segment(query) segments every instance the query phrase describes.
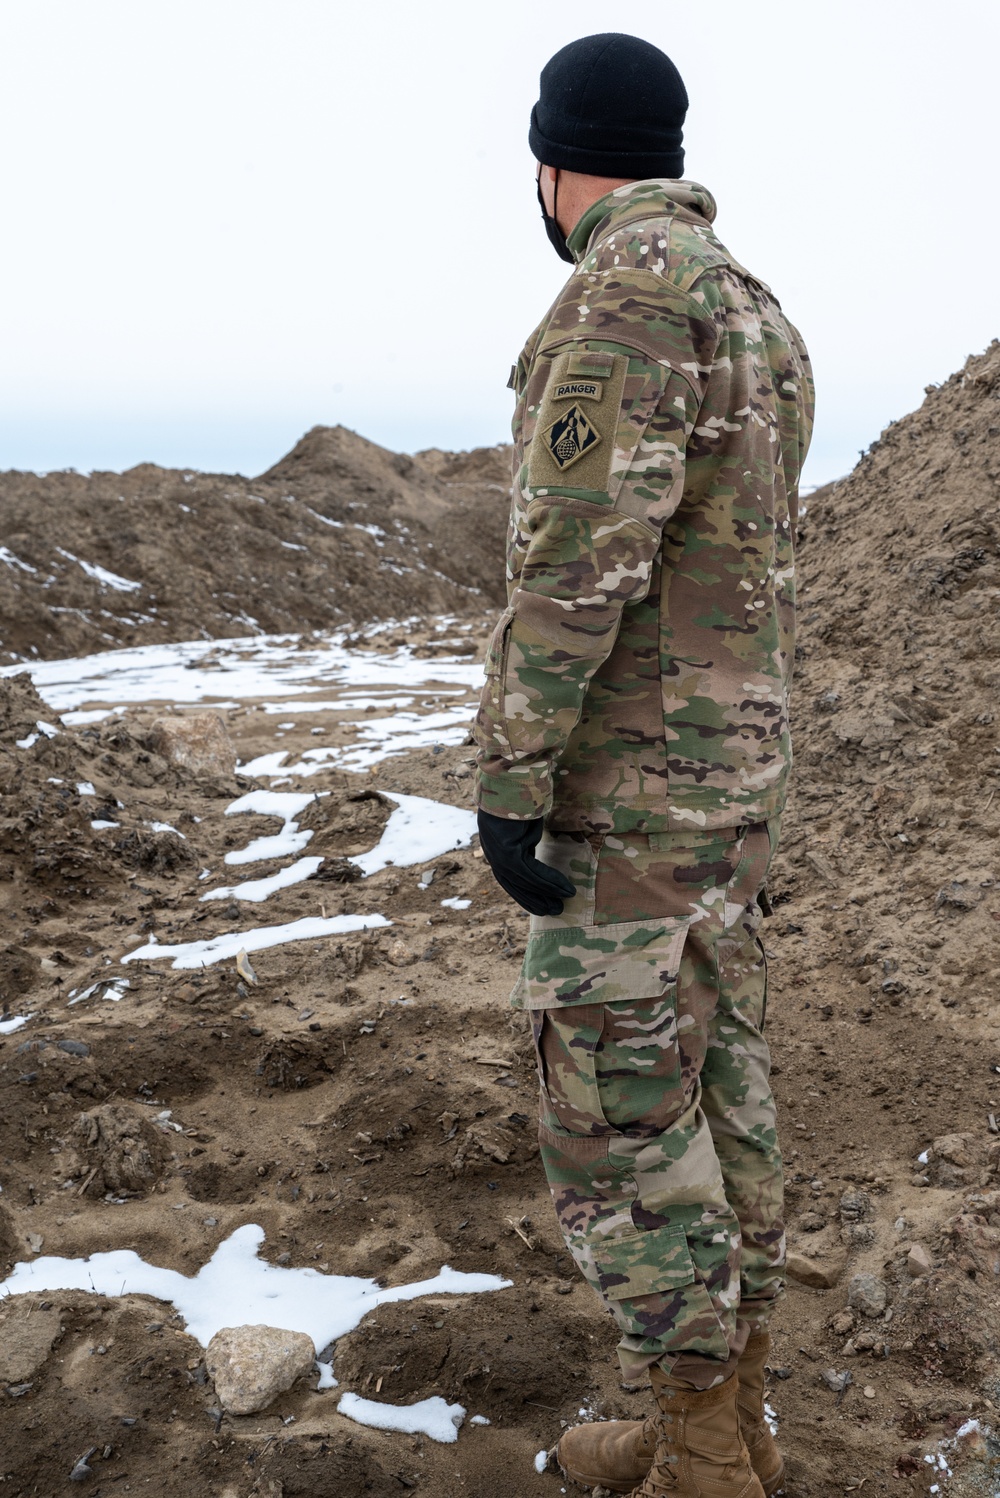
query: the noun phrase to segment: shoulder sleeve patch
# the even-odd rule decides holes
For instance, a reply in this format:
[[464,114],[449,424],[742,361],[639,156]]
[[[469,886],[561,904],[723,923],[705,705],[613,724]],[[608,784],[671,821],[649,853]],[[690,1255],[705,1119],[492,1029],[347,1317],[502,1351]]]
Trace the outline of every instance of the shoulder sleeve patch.
[[527,482],[530,488],[563,484],[568,473],[573,487],[600,493],[608,490],[628,363],[627,356],[601,352],[575,351],[561,353],[554,359],[542,398],[529,453]]
[[613,370],[615,356],[609,352],[597,351],[577,350],[566,355],[566,375],[573,378],[590,376],[600,378],[608,377]]

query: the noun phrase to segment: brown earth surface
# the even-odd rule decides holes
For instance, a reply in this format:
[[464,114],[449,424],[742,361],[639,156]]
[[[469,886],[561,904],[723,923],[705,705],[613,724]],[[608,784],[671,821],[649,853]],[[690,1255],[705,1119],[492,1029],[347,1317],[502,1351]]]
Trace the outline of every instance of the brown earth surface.
[[307,433],[290,453],[259,478],[169,470],[145,463],[123,473],[0,473],[0,664],[36,656],[51,658],[129,645],[304,630],[488,606],[501,600],[504,578],[495,558],[503,544],[510,452],[504,446],[454,454],[431,451],[413,456],[392,453],[344,428],[316,428]]
[[[328,768],[292,787],[323,792],[299,819],[325,861],[318,876],[255,905],[201,901],[200,871],[277,823],[223,815],[250,783],[241,772],[204,777],[173,767],[147,745],[155,702],[20,748],[39,718],[59,726],[21,676],[0,694],[0,991],[3,1013],[34,1017],[0,1042],[0,1277],[16,1261],[131,1246],[150,1262],[193,1274],[239,1224],[260,1223],[267,1260],[407,1283],[451,1266],[511,1278],[510,1290],[384,1305],[335,1347],[340,1387],[400,1405],[438,1393],[493,1422],[463,1429],[455,1446],[370,1430],[337,1414],[337,1395],[300,1382],[260,1416],[220,1417],[199,1347],[168,1303],[43,1291],[0,1306],[0,1470],[5,1498],[63,1493],[77,1458],[96,1447],[84,1492],[287,1497],[412,1492],[438,1498],[559,1494],[563,1480],[532,1462],[578,1414],[636,1416],[648,1409],[648,1392],[620,1386],[611,1324],[579,1279],[557,1232],[534,1142],[535,1085],[528,1032],[505,1003],[523,947],[527,920],[498,890],[473,847],[423,865],[352,879],[347,861],[377,842],[395,791],[470,806],[470,746],[431,744],[358,773]],[[995,716],[1000,678],[1000,346],[994,345],[887,431],[848,479],[810,498],[803,528],[795,787],[771,890],[769,1027],[787,1167],[789,1236],[796,1276],[776,1320],[770,1396],[789,1466],[788,1494],[995,1494],[1000,1413],[1000,955],[1000,764]],[[311,915],[380,911],[394,926],[254,953],[255,986],[229,960],[196,972],[119,960],[140,936],[170,943]],[[281,746],[296,754],[354,733],[336,709],[299,716],[287,731],[255,701],[220,710],[243,762]],[[96,994],[69,1008],[68,994],[125,973],[131,985],[118,1003]],[[406,637],[436,660],[449,627],[429,618]],[[55,622],[35,643],[52,657],[84,647]],[[490,620],[465,609],[466,639],[482,650]],[[257,512],[241,500],[233,549]],[[96,552],[93,559],[129,575],[124,559]],[[395,648],[388,634],[367,642],[375,654]],[[255,863],[225,878],[273,872]]]

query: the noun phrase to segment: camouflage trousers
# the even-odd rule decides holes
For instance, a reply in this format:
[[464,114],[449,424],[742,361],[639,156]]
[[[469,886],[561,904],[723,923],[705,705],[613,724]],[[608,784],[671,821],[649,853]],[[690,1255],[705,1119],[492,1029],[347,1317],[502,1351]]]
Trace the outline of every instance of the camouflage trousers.
[[777,839],[776,823],[725,831],[587,836],[581,833],[545,833],[538,855],[570,876],[578,891],[558,918],[533,918],[522,974],[512,998],[532,1011],[541,1094],[540,1148],[562,1233],[582,1273],[608,1306],[622,1333],[618,1351],[625,1377],[638,1380],[653,1362],[698,1389],[727,1377],[752,1331],[763,1329],[784,1285],[782,1174],[764,1028],[767,965],[757,932],[762,917],[758,900]]

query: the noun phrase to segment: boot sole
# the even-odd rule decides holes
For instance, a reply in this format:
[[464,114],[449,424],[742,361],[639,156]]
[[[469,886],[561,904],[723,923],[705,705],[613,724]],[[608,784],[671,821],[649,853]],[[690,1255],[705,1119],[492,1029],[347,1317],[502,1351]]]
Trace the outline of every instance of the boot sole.
[[606,1477],[594,1476],[589,1477],[573,1471],[565,1467],[556,1459],[559,1470],[564,1478],[569,1482],[582,1488],[590,1489],[600,1487],[614,1493],[628,1494],[644,1480],[640,1478],[635,1482],[619,1483],[608,1481]]
[[[628,1493],[643,1480],[639,1478],[636,1483],[629,1482],[624,1484],[612,1482],[605,1477],[585,1476],[564,1467],[552,1453],[561,1474],[568,1481],[582,1488],[592,1489],[598,1486],[615,1493]],[[785,1468],[783,1462],[778,1474],[766,1483],[760,1480],[766,1498],[773,1498],[784,1490]]]

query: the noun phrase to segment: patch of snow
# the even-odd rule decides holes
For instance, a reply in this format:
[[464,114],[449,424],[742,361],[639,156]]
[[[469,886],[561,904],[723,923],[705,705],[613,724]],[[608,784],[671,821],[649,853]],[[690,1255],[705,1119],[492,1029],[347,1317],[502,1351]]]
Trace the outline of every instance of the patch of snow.
[[249,813],[280,818],[284,824],[280,832],[255,839],[243,849],[232,850],[225,855],[225,863],[234,865],[291,856],[301,852],[314,835],[311,830],[300,832],[294,818],[304,810],[314,798],[313,794],[260,790],[247,793],[226,807],[226,816]]
[[135,592],[141,590],[142,583],[122,577],[96,564],[90,563],[57,546],[56,551],[65,558],[78,564],[86,574],[103,585],[122,592]]
[[90,824],[93,830],[106,830],[120,827],[120,822],[102,819],[93,819]]
[[0,1035],[12,1034],[18,1030],[28,1022],[33,1015],[29,1014],[22,1016],[14,1017],[7,1019],[0,1019]]
[[[196,703],[205,699],[299,697],[304,693],[329,693],[330,688],[411,690],[432,682],[437,693],[449,686],[477,692],[483,681],[483,666],[469,657],[415,657],[409,645],[381,653],[347,646],[345,631],[324,637],[277,635],[141,646],[55,661],[33,662],[28,668],[39,694],[59,713],[84,707],[89,703],[167,701],[175,704]],[[0,676],[25,670],[24,662],[0,669]]]
[[5,546],[0,546],[0,562],[4,563],[11,568],[17,568],[25,572],[32,574],[37,574],[37,569],[31,565],[19,558]]
[[319,1375],[316,1387],[318,1391],[336,1387],[338,1386],[338,1380],[334,1377],[332,1363],[317,1362],[316,1366]]
[[68,712],[63,715],[63,720],[66,725],[76,727],[99,722],[125,709],[119,708],[111,708],[107,709],[94,709]]
[[917,1158],[919,1164],[927,1164],[929,1161],[929,1150],[924,1150]]
[[92,783],[88,781],[77,782],[76,788],[77,792],[80,796],[93,796],[97,794]]
[[453,909],[459,911],[467,909],[472,905],[471,899],[464,899],[457,897],[444,898],[440,903],[442,907]]
[[240,932],[224,933],[213,938],[169,945],[153,941],[123,956],[120,961],[172,959],[172,969],[177,970],[198,968],[236,957],[241,949],[249,953],[303,940],[320,938],[329,935],[388,926],[393,924],[380,914],[364,915],[343,915],[332,917],[307,917],[288,923]]
[[535,1470],[539,1475],[543,1474],[546,1470],[548,1462],[548,1454],[547,1450],[542,1450],[536,1454],[533,1465]]
[[238,763],[237,768],[241,774],[253,778],[277,775],[283,762],[288,756],[288,751],[271,751],[244,763]]
[[180,833],[177,829],[170,824],[159,821],[153,821],[149,824],[154,833],[168,832],[173,833],[186,841],[185,835]]
[[240,1227],[217,1247],[210,1260],[193,1277],[149,1264],[128,1248],[102,1252],[77,1260],[46,1255],[16,1264],[10,1276],[0,1284],[0,1295],[81,1290],[109,1297],[138,1293],[172,1303],[184,1319],[189,1333],[204,1347],[221,1328],[260,1323],[310,1335],[318,1352],[357,1327],[367,1313],[384,1304],[421,1298],[428,1295],[486,1293],[508,1288],[512,1282],[489,1274],[460,1272],[445,1266],[431,1279],[381,1289],[376,1280],[328,1274],[314,1269],[271,1265],[257,1256],[266,1235],[261,1227],[251,1224]]
[[458,1438],[458,1431],[465,1419],[466,1409],[459,1404],[448,1405],[441,1396],[433,1396],[409,1406],[399,1406],[365,1399],[347,1391],[339,1401],[338,1412],[359,1423],[371,1427],[414,1435],[423,1434],[440,1443],[455,1443]]
[[422,797],[386,792],[387,798],[397,803],[375,849],[350,859],[368,876],[390,865],[401,867],[427,862],[457,848],[469,846],[477,828],[476,813]]
[[103,987],[104,991],[101,996],[105,1000],[117,1002],[123,998],[125,993],[130,987],[130,980],[122,978],[117,978],[107,983],[97,982],[80,992],[74,990],[70,992],[67,1008],[71,1007],[86,1000],[98,990]]
[[407,753],[414,749],[438,744],[457,745],[464,742],[474,710],[471,704],[462,701],[436,713],[404,712],[362,722],[340,724],[357,730],[357,743],[306,750],[298,763],[282,764],[280,760],[271,768],[264,768],[269,756],[262,756],[244,769],[244,773],[275,774],[280,766],[282,775],[309,776],[329,766],[356,772],[369,768],[389,758]]
[[29,749],[43,736],[51,739],[58,735],[58,728],[39,719],[36,723],[36,731],[32,732],[24,739],[15,741],[18,748]]
[[474,1425],[487,1426],[491,1425],[491,1420],[485,1416],[479,1415],[475,1415],[471,1417],[470,1424]]
[[322,857],[313,856],[302,858],[271,876],[234,885],[220,887],[209,891],[201,896],[202,902],[229,898],[254,902],[263,902],[277,891],[297,884],[311,877],[323,861]]

